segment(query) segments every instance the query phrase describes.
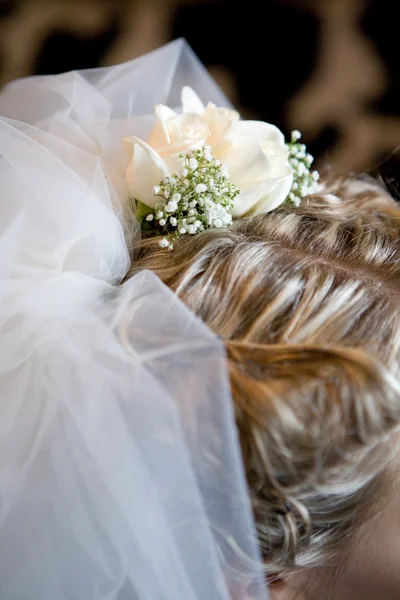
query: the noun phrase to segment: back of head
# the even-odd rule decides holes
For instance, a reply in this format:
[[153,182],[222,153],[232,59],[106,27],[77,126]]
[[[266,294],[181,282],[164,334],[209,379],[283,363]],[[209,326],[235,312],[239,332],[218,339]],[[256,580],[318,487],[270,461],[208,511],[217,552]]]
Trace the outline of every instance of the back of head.
[[134,269],[150,268],[225,341],[245,467],[263,556],[270,579],[338,563],[338,556],[351,546],[352,532],[379,506],[380,494],[390,458],[388,441],[400,423],[399,383],[400,317],[398,307],[400,288],[400,210],[390,196],[369,179],[342,180],[324,188],[322,193],[305,199],[298,209],[283,207],[273,213],[236,221],[229,230],[210,230],[195,236],[184,236],[170,253],[159,248],[157,240],[143,240]]

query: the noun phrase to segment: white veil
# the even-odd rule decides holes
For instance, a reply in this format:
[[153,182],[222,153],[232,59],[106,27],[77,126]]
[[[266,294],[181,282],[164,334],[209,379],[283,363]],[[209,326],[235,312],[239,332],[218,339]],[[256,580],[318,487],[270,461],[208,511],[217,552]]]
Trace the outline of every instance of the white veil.
[[179,40],[151,54],[120,66],[48,77],[35,77],[12,83],[0,93],[0,383],[0,600],[216,600],[251,597],[267,599],[237,438],[224,351],[218,339],[152,274],[145,271],[119,286],[130,264],[132,237],[138,233],[129,211],[124,176],[127,161],[120,140],[129,133],[145,138],[152,126],[152,107],[159,102],[178,106],[180,87],[190,84],[204,100],[227,105],[225,98],[184,41]]

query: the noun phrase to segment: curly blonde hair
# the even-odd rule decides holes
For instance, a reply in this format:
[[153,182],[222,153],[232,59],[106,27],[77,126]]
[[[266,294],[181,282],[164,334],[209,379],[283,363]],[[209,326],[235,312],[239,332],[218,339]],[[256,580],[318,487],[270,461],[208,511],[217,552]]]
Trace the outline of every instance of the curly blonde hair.
[[350,533],[378,502],[380,482],[390,457],[387,441],[400,424],[400,310],[400,210],[388,193],[367,178],[338,180],[317,195],[305,199],[298,209],[283,207],[270,214],[239,220],[228,230],[211,230],[195,236],[184,236],[170,253],[159,248],[157,239],[143,240],[131,274],[141,269],[151,269],[225,341],[243,456],[262,551],[268,573],[285,573],[301,567],[323,566],[343,549]]

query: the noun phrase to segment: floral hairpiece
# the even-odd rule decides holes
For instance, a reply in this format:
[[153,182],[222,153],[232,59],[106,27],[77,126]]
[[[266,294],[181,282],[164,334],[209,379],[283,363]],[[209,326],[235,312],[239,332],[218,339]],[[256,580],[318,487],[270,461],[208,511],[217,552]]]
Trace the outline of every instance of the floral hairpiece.
[[313,158],[299,141],[302,135],[297,131],[293,132],[289,143],[285,143],[284,135],[276,126],[262,122],[240,120],[237,111],[217,107],[210,102],[206,108],[192,88],[184,87],[182,91],[182,113],[178,114],[165,105],[155,106],[156,124],[147,142],[133,136],[126,136],[123,141],[130,158],[126,175],[130,195],[136,202],[136,215],[145,231],[162,236],[160,246],[172,250],[174,240],[185,234],[193,235],[210,228],[221,228],[229,226],[234,218],[250,216],[269,212],[286,202],[298,207],[303,198],[316,191],[319,173],[310,171]]

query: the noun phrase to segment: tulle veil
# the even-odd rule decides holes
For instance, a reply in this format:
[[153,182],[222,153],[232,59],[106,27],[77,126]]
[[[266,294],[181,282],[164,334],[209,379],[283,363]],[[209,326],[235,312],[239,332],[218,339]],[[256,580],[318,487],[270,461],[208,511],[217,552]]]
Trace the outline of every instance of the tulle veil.
[[121,284],[132,259],[132,242],[139,233],[131,212],[124,177],[127,161],[121,141],[127,133],[146,138],[153,124],[153,105],[161,103],[179,107],[181,86],[190,84],[204,101],[226,106],[230,104],[183,39],[176,41],[150,54],[116,67],[29,78],[11,83],[0,92],[0,600],[216,600],[251,597],[263,600],[267,597],[238,444],[224,350],[219,340],[151,272],[144,272]]

